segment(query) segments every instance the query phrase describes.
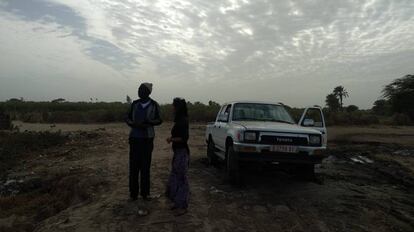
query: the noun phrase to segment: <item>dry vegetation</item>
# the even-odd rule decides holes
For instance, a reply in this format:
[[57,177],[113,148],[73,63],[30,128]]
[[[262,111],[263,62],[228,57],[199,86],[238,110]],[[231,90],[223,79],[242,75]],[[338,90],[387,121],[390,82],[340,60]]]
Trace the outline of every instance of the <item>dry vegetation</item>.
[[[275,165],[253,166],[245,170],[244,187],[235,187],[224,181],[222,167],[210,167],[205,164],[204,125],[191,125],[191,167],[189,173],[192,194],[189,214],[176,219],[168,209],[168,202],[162,195],[171,160],[171,149],[164,141],[172,124],[167,123],[157,129],[156,147],[153,155],[152,178],[152,192],[156,199],[149,203],[138,202],[134,203],[128,202],[127,171],[128,159],[127,128],[121,124],[90,125],[28,124],[19,122],[20,130],[51,131],[39,133],[17,133],[12,136],[22,136],[26,139],[10,139],[10,134],[1,133],[1,140],[15,141],[15,145],[26,144],[25,149],[19,149],[9,159],[17,158],[17,162],[2,171],[0,182],[0,231],[189,231],[414,231],[414,127],[333,127],[328,130],[330,141],[329,156],[317,170],[320,183],[307,182],[296,178],[289,169]],[[45,141],[55,141],[36,148],[29,140],[43,136],[53,136]],[[137,216],[138,207],[147,207],[151,213],[146,217]]]

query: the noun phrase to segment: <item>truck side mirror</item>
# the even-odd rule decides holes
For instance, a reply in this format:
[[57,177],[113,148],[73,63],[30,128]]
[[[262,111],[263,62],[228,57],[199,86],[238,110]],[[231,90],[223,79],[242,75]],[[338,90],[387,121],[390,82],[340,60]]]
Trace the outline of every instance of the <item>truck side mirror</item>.
[[315,125],[315,123],[313,119],[304,119],[303,124],[303,126],[307,127],[311,127]]

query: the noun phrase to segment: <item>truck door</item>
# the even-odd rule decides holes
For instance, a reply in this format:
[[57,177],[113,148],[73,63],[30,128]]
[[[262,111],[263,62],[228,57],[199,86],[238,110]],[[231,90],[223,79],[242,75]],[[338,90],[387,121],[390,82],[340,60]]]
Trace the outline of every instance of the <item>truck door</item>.
[[323,112],[321,108],[316,106],[314,107],[309,107],[305,109],[299,122],[299,126],[306,127],[315,129],[321,132],[322,134],[322,144],[323,146],[327,146],[327,131],[324,117]]
[[214,141],[216,148],[218,144],[218,132],[220,125],[220,120],[221,116],[225,110],[226,109],[226,105],[223,105],[218,113],[215,121],[211,128],[211,133]]
[[219,123],[218,128],[214,128],[217,130],[216,139],[217,137],[216,145],[220,150],[225,151],[225,142],[227,134],[228,126],[228,124],[230,120],[231,109],[231,105],[226,105],[221,113],[221,115],[219,115],[218,121]]

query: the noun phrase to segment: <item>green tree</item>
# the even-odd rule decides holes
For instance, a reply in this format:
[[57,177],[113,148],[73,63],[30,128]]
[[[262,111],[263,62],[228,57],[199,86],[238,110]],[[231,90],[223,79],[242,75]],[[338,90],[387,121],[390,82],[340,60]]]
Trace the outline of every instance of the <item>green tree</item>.
[[7,102],[12,103],[17,103],[25,101],[22,99],[24,98],[12,98],[8,100],[7,101]]
[[372,110],[375,114],[380,115],[390,115],[391,113],[391,107],[389,101],[388,101],[384,99],[381,99],[374,102],[374,107],[373,105]]
[[220,107],[220,104],[211,100],[208,102],[208,105],[211,107]]
[[354,105],[350,105],[346,107],[346,111],[350,113],[350,112],[354,112],[359,110],[358,106]]
[[50,102],[54,103],[62,103],[66,101],[66,100],[62,98],[57,98],[59,99],[55,99]]
[[349,97],[349,95],[346,89],[342,86],[338,86],[334,88],[333,93],[338,99],[339,97],[340,107],[342,110],[343,108],[343,99]]
[[329,109],[329,111],[333,112],[337,112],[340,107],[340,104],[338,99],[334,93],[333,93],[326,95],[326,101],[325,99],[326,105]]
[[397,79],[392,82],[384,87],[383,91],[383,97],[389,101],[391,105],[391,108],[394,113],[402,113],[408,115],[413,121],[414,117],[414,75],[407,75]]

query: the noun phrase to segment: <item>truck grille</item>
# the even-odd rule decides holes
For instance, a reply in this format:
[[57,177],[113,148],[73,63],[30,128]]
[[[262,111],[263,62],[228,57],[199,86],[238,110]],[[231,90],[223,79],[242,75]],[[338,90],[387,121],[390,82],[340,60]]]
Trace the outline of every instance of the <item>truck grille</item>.
[[261,144],[288,145],[293,145],[304,146],[308,145],[308,141],[307,138],[301,137],[292,137],[274,136],[265,135],[261,136]]

